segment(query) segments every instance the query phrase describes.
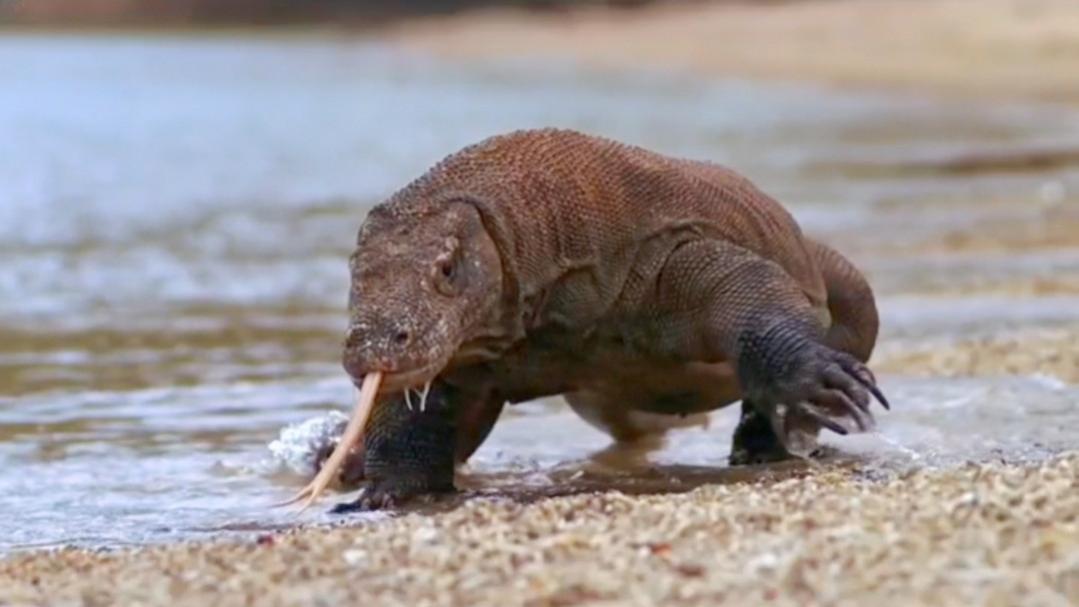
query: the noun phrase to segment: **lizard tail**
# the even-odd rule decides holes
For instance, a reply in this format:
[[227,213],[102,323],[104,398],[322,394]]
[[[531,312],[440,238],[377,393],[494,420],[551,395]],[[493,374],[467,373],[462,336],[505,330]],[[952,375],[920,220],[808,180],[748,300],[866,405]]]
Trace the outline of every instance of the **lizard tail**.
[[876,342],[879,328],[879,319],[873,293],[862,273],[840,254],[826,245],[812,242],[811,246],[814,252],[826,286],[831,325],[826,336],[826,342],[830,347],[849,353],[863,362],[868,362]]

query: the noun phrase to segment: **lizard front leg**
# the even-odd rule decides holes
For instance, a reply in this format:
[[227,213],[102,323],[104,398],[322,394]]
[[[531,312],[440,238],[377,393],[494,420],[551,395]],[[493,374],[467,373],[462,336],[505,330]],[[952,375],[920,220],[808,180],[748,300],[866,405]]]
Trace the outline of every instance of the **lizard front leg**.
[[683,245],[671,254],[662,271],[650,313],[658,327],[659,347],[668,353],[700,360],[728,360],[735,363],[743,398],[769,421],[784,450],[802,456],[816,449],[815,435],[822,427],[845,435],[851,428],[866,431],[875,425],[869,407],[872,396],[888,406],[867,366],[849,354],[832,348],[825,344],[825,328],[801,288],[779,265],[738,246],[720,241],[697,241]]
[[341,504],[334,508],[334,512],[362,511],[393,507],[419,496],[451,492],[454,488],[455,423],[445,385],[439,383],[432,387],[422,408],[419,399],[398,395],[374,408],[364,434],[363,473],[366,484],[358,498],[353,503]]
[[502,402],[489,399],[478,399],[440,381],[435,381],[425,398],[414,390],[408,398],[401,394],[375,408],[365,432],[362,461],[363,475],[366,484],[360,495],[354,502],[338,505],[333,512],[365,511],[394,507],[419,497],[453,492],[455,465],[467,459],[487,436],[502,408]]

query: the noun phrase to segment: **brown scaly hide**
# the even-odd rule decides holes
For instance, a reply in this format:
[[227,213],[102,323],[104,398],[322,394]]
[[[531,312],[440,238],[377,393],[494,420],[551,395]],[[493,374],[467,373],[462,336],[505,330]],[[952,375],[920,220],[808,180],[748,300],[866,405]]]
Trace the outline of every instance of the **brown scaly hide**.
[[[369,449],[388,476],[411,475],[413,487],[424,486],[422,461],[446,440],[456,440],[456,457],[463,460],[482,442],[504,404],[560,393],[581,416],[621,441],[665,430],[672,418],[705,412],[744,399],[768,419],[776,434],[811,448],[818,428],[846,431],[833,417],[845,417],[859,429],[871,428],[870,393],[884,401],[865,365],[877,337],[877,316],[872,293],[859,272],[838,253],[805,238],[787,210],[736,172],[712,163],[671,158],[644,149],[568,130],[544,129],[495,136],[453,154],[371,211],[362,229],[353,262],[352,331],[346,345],[345,367],[356,380],[372,370],[387,372],[387,383],[410,403],[408,388],[434,381],[435,401],[454,414],[457,436],[386,409],[369,428]],[[451,279],[430,271],[446,258],[458,260]]]
[[622,304],[644,296],[634,288],[644,286],[637,268],[661,258],[673,245],[691,238],[705,237],[729,242],[779,264],[798,283],[813,306],[822,306],[827,299],[822,276],[797,224],[785,209],[739,174],[716,164],[670,158],[644,149],[567,130],[546,129],[496,136],[453,154],[390,199],[377,213],[397,218],[427,214],[432,206],[455,200],[467,200],[480,211],[501,252],[504,266],[504,311],[511,325],[520,317],[527,325],[512,328],[513,339],[523,338],[522,331],[550,322],[576,327],[594,324]]

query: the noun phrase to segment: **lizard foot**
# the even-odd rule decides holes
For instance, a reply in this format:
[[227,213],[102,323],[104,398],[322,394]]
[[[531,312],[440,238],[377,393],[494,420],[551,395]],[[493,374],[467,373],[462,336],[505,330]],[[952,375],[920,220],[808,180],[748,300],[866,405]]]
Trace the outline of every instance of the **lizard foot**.
[[767,416],[762,413],[750,401],[743,401],[741,418],[734,434],[729,462],[732,466],[761,464],[785,460],[792,457],[776,434]]
[[874,375],[864,364],[849,354],[815,343],[809,343],[800,348],[786,361],[781,372],[774,374],[751,394],[753,401],[770,420],[773,429],[788,451],[807,454],[816,447],[815,436],[820,427],[845,435],[852,430],[869,431],[875,427],[875,421],[870,410],[870,401],[874,398],[886,408],[890,408],[888,402],[877,386]]
[[422,498],[454,491],[455,447],[456,428],[451,409],[446,403],[447,397],[445,388],[440,384],[433,387],[425,408],[409,407],[404,395],[374,410],[364,438],[363,474],[367,484],[355,502],[339,505],[332,510],[336,513],[396,508]]
[[454,486],[432,486],[427,479],[386,479],[379,481],[373,481],[366,486],[355,501],[337,504],[330,512],[336,514],[394,509],[410,503],[423,502],[429,502],[440,496],[455,492]]

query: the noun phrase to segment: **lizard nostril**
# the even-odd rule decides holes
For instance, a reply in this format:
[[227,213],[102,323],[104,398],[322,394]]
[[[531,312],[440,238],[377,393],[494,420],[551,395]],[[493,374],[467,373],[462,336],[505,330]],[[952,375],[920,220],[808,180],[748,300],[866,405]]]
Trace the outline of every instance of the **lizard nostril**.
[[351,348],[355,348],[359,343],[362,337],[362,332],[354,328],[347,330],[345,338],[345,343],[346,347]]
[[398,345],[405,345],[409,342],[411,337],[408,331],[400,330],[394,334],[393,338],[394,342]]

